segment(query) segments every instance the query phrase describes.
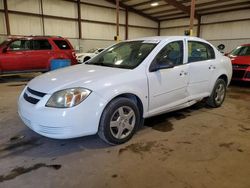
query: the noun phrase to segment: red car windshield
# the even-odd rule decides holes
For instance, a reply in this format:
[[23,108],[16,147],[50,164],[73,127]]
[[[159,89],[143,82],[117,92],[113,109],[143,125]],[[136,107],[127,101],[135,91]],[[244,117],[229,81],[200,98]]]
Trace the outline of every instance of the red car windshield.
[[8,45],[11,41],[12,40],[8,39],[6,40],[1,43],[0,42],[0,47],[2,47]]
[[240,46],[236,48],[229,54],[233,55],[238,56],[250,56],[250,46]]

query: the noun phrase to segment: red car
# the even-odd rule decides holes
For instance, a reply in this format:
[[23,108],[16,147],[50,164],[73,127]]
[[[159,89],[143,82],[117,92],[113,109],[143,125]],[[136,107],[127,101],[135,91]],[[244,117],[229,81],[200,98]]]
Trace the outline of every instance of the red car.
[[229,53],[228,56],[231,59],[233,68],[233,74],[232,78],[233,80],[250,81],[250,44],[245,44],[240,46],[239,46]]
[[51,61],[57,59],[66,59],[71,61],[71,65],[77,64],[75,52],[72,46],[68,40],[64,38],[60,37],[35,36],[34,36],[28,37],[13,37],[9,38],[0,44],[0,73],[11,73],[40,71],[43,72],[51,70]]

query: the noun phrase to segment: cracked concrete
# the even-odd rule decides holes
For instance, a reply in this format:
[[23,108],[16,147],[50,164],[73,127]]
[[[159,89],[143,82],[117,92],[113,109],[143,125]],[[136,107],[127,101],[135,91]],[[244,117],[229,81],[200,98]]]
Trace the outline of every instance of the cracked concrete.
[[128,187],[133,188],[144,187],[153,188],[151,187],[191,188],[250,188],[250,140],[250,88],[248,84],[237,85],[236,83],[229,87],[225,102],[221,108],[214,109],[208,108],[201,103],[186,109],[154,117],[146,120],[145,125],[128,143],[118,146],[110,146],[105,144],[96,135],[76,139],[64,140],[54,140],[43,137],[30,130],[22,123],[17,114],[17,98],[27,81],[32,78],[33,74],[18,76],[7,76],[0,78],[0,155],[0,187],[8,188],[21,187],[35,188],[60,187],[89,187],[93,188],[108,187]]

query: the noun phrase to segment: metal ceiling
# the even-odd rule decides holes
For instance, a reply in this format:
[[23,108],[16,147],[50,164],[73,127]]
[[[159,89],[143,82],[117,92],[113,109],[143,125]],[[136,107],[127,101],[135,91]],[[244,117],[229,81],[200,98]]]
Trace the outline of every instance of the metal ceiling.
[[[191,0],[120,0],[120,7],[127,8],[132,11],[142,15],[156,21],[161,21],[189,17],[190,9],[190,4]],[[230,11],[239,10],[250,9],[250,0],[196,0],[195,9],[195,17],[197,18],[200,16],[215,13]],[[159,4],[156,6],[151,6],[151,3],[153,3],[156,2]],[[110,2],[115,4],[115,0],[106,0]]]

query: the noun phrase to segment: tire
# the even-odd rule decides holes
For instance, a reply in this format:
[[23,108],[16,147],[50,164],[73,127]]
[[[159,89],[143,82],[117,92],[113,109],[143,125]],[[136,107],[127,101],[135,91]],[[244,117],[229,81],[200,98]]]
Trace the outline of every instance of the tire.
[[224,80],[222,79],[218,79],[215,84],[211,95],[210,96],[207,100],[207,104],[212,107],[215,108],[220,107],[224,101],[226,94],[226,84]]
[[141,121],[139,120],[141,119],[139,110],[135,102],[127,98],[122,97],[114,99],[110,102],[104,110],[100,120],[98,134],[100,138],[109,144],[114,145],[116,145],[124,143],[131,139],[134,134],[139,126]]

